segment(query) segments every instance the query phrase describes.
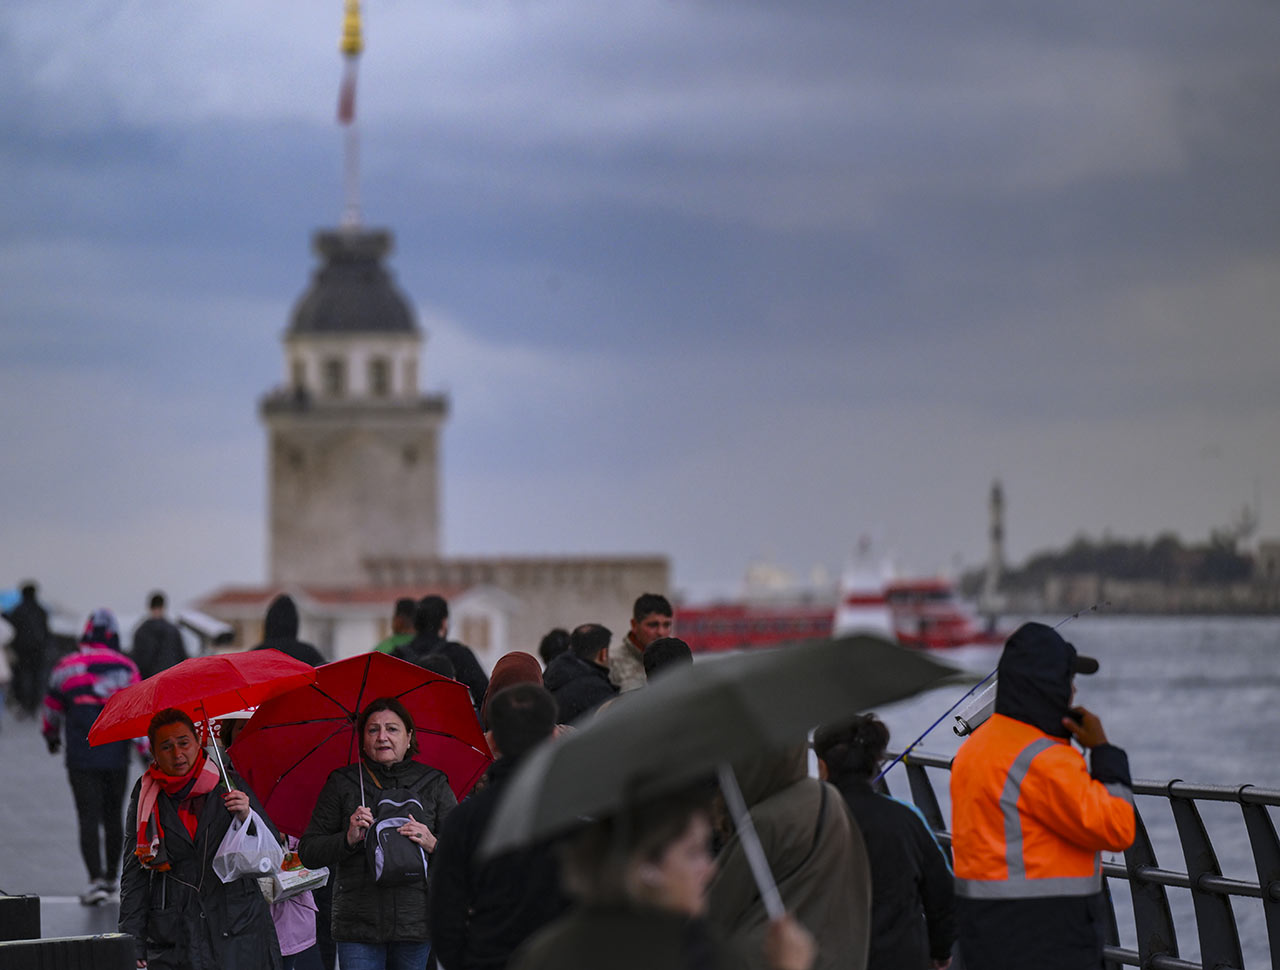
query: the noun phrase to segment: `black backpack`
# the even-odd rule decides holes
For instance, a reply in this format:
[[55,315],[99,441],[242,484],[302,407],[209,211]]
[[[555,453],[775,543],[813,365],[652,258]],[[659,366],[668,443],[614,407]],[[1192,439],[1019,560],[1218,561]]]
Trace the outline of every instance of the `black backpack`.
[[407,788],[378,790],[370,807],[375,819],[365,838],[368,859],[375,883],[381,886],[426,885],[427,859],[422,847],[397,831],[411,818],[425,822],[425,810],[417,795]]

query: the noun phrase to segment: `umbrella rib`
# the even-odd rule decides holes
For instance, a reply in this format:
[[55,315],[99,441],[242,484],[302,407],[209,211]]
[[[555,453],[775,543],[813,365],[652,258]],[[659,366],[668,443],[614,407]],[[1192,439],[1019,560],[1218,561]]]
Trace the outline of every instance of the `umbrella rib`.
[[[276,781],[277,784],[293,771],[300,767],[308,758],[335,737],[339,735],[343,729],[342,727],[336,727],[330,734],[318,742],[302,755],[291,765],[287,768],[281,771]],[[304,724],[309,722],[298,722]]]

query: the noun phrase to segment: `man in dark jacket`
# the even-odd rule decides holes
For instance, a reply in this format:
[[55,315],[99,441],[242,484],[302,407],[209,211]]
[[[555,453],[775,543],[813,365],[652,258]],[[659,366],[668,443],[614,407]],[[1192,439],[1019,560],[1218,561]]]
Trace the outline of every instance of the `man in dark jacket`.
[[[1026,623],[1008,639],[999,662],[995,713],[964,742],[954,760],[951,781],[959,950],[964,966],[992,970],[1096,970],[1102,966],[1105,917],[1100,851],[1123,851],[1132,843],[1136,826],[1127,755],[1108,742],[1099,717],[1084,708],[1074,707],[1074,675],[1095,673],[1098,661],[1082,656],[1053,629],[1041,623]],[[1090,752],[1090,763],[1069,743],[1073,738]]]
[[599,623],[589,623],[578,626],[571,632],[569,649],[553,659],[544,672],[543,682],[554,698],[563,723],[572,723],[596,709],[599,705],[617,695],[617,689],[609,679],[608,652],[612,632]]
[[549,844],[540,844],[483,860],[478,855],[478,847],[507,782],[528,751],[552,736],[557,719],[556,704],[548,691],[532,683],[520,683],[497,692],[490,700],[489,715],[497,760],[488,771],[486,787],[461,803],[449,816],[441,832],[431,871],[430,912],[431,936],[440,964],[450,970],[501,970],[518,947],[537,930],[560,915],[568,905],[559,888],[558,866]]
[[270,604],[264,622],[263,642],[252,649],[276,649],[293,658],[315,667],[325,663],[324,657],[314,645],[298,640],[299,616],[296,605],[288,594],[280,594]]
[[131,656],[138,668],[140,676],[145,679],[186,659],[187,653],[179,629],[165,617],[166,597],[158,591],[151,594],[148,604],[149,616],[134,631],[131,652]]
[[40,702],[44,681],[44,674],[49,637],[48,615],[37,599],[37,586],[33,581],[22,584],[20,602],[2,615],[13,627],[14,635],[10,645],[14,652],[13,693],[21,714],[33,716]]
[[425,667],[427,657],[433,654],[443,654],[452,663],[457,680],[467,685],[474,704],[478,711],[488,687],[488,679],[471,649],[464,644],[446,639],[448,627],[448,606],[444,598],[437,595],[428,595],[419,600],[414,620],[415,636],[411,642],[396,648],[391,655]]

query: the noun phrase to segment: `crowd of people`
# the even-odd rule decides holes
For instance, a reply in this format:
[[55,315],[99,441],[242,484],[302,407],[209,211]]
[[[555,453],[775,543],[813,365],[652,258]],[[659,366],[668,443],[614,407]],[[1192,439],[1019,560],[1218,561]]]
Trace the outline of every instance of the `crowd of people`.
[[[464,684],[494,761],[473,789],[455,792],[446,773],[423,759],[415,716],[394,696],[365,702],[353,724],[356,756],[329,773],[299,840],[283,837],[251,789],[187,712],[155,710],[146,738],[91,747],[88,730],[111,695],[186,659],[186,649],[156,593],[126,655],[115,618],[104,608],[91,613],[76,651],[57,660],[43,686],[43,733],[51,754],[63,751],[80,827],[80,846],[91,885],[80,901],[96,905],[120,891],[119,927],[137,942],[137,966],[161,970],[541,970],[545,968],[747,968],[751,970],[1100,968],[1104,925],[1100,851],[1121,851],[1133,841],[1135,824],[1127,759],[1108,739],[1096,714],[1075,705],[1074,677],[1099,667],[1046,625],[1025,623],[1008,641],[1001,656],[995,714],[964,743],[952,769],[952,843],[944,848],[916,810],[877,789],[890,732],[873,713],[817,726],[810,743],[759,753],[732,765],[755,835],[742,830],[713,781],[683,782],[547,839],[490,857],[483,839],[511,780],[530,753],[605,716],[621,695],[644,690],[694,663],[690,646],[674,635],[674,611],[665,596],[644,593],[620,637],[598,621],[549,632],[537,649],[505,655],[487,676],[470,647],[448,638],[448,603],[437,595],[395,602],[391,635],[371,648]],[[330,872],[323,888],[269,904],[254,872],[224,880],[214,869],[223,838],[243,826],[295,851],[302,865]],[[32,641],[42,636],[33,584],[6,617],[14,628],[12,701],[21,707],[31,699]],[[298,609],[282,594],[268,608],[261,645],[313,665],[326,659],[300,637]],[[759,889],[756,852],[763,856],[786,909],[779,917]],[[242,721],[223,720],[217,742],[230,752]],[[122,812],[133,752],[146,764]]]

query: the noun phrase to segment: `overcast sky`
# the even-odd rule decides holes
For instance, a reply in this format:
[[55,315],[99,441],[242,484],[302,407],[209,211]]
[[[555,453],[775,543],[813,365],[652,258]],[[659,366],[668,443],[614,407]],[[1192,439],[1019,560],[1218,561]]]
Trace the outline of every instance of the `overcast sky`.
[[[908,571],[948,570],[985,559],[989,485],[1004,481],[1010,558],[1086,534],[1206,536],[1257,496],[1263,533],[1280,536],[1280,124],[1280,6],[1272,0],[1084,0],[1036,5],[968,0],[953,4],[716,0],[518,0],[511,2],[367,0],[359,95],[365,222],[395,230],[392,269],[427,330],[423,384],[452,398],[442,453],[446,553],[668,553],[680,589],[734,584],[753,560],[836,569],[862,533],[874,535]],[[0,488],[0,586],[35,575],[53,600],[134,612],[157,584],[181,603],[227,582],[261,580],[265,561],[265,441],[256,399],[284,377],[280,336],[313,268],[309,234],[340,216],[339,0],[162,4],[140,0],[9,0],[0,7]]]

